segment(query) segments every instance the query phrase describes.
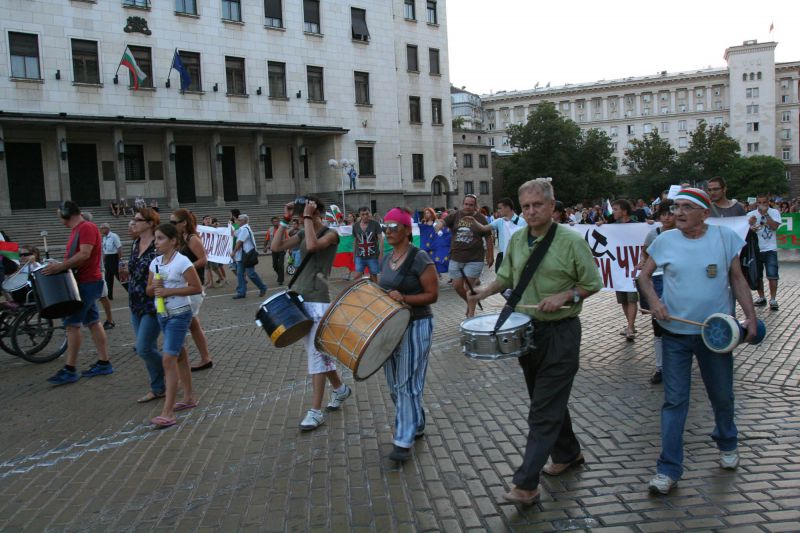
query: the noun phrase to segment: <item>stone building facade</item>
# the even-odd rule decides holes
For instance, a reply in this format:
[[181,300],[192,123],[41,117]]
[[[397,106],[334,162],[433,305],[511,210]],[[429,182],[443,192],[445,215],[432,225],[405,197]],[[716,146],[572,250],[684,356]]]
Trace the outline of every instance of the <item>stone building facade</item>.
[[[19,209],[43,208],[70,197],[82,205],[105,205],[116,199],[142,197],[173,206],[194,202],[224,205],[245,200],[267,204],[271,195],[338,194],[349,187],[347,172],[352,166],[360,175],[354,201],[382,210],[402,203],[415,208],[429,204],[435,181],[446,194],[453,148],[449,90],[446,4],[444,0],[360,0],[354,4],[322,0],[5,0],[0,7],[0,215]],[[133,76],[120,63],[127,46],[145,76],[135,90]],[[173,68],[176,54],[189,76],[182,88],[181,74]]]
[[464,196],[469,193],[477,196],[479,206],[488,206],[491,213],[494,209],[494,196],[492,170],[492,155],[491,148],[487,142],[486,132],[481,130],[453,129],[453,152],[454,168],[452,177],[453,193],[446,207],[460,207]]

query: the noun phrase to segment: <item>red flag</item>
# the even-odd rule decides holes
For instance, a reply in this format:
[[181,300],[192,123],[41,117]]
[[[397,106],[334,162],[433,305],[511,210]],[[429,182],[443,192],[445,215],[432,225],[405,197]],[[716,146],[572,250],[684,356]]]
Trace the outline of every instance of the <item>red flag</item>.
[[769,32],[772,33],[774,29],[774,23],[775,22],[771,23],[770,27]]

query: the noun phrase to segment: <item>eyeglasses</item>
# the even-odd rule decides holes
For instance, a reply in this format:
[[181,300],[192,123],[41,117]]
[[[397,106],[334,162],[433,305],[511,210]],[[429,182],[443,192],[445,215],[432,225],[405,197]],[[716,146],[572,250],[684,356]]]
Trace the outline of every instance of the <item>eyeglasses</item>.
[[147,219],[134,217],[132,220],[135,222],[148,222],[149,220]]
[[689,204],[676,204],[669,207],[669,211],[673,214],[682,213],[687,214],[692,211],[704,209],[704,208],[698,206],[694,207]]
[[170,224],[175,225],[176,225],[180,223],[184,222],[186,222],[182,220],[178,221],[174,220],[169,220]]
[[386,223],[384,229],[384,233],[388,233],[397,231],[401,225],[402,224],[396,223]]

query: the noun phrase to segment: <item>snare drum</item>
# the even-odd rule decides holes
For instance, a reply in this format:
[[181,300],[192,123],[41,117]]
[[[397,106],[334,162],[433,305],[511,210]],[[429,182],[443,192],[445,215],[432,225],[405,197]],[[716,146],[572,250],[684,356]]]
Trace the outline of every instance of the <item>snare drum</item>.
[[19,271],[15,274],[6,278],[2,284],[2,288],[9,296],[13,301],[19,304],[25,304],[31,289],[28,279],[29,275],[27,269]]
[[293,291],[283,291],[273,295],[262,303],[256,314],[256,324],[264,329],[275,347],[281,348],[289,345],[303,338],[313,328],[313,322],[304,310],[302,296]]
[[517,358],[528,352],[533,343],[533,325],[530,316],[522,313],[512,312],[496,335],[493,331],[500,313],[479,316],[464,320],[460,326],[462,340],[463,352],[467,357],[483,360],[494,360],[508,358]]
[[368,279],[361,279],[349,286],[333,301],[321,320],[315,338],[315,345],[320,351],[330,355],[352,370],[355,380],[364,380],[377,371],[392,354],[401,341],[409,323],[411,314],[409,308],[390,298],[387,292]]
[[38,304],[40,317],[47,319],[64,318],[80,311],[83,305],[76,280],[71,269],[57,274],[47,275],[42,273],[43,266],[31,272],[34,291]]

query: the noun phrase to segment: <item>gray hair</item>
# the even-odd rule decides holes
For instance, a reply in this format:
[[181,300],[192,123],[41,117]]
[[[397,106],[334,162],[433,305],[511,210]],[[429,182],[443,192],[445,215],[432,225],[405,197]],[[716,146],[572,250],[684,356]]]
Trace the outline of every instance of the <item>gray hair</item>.
[[110,229],[110,225],[107,223],[103,223],[99,226],[102,228]]
[[85,211],[81,211],[81,215],[83,219],[90,222],[93,221],[93,216],[91,212]]
[[521,185],[518,190],[518,195],[528,192],[537,192],[541,194],[545,200],[554,200],[554,194],[552,186],[549,181],[542,179],[534,179],[526,182]]
[[246,224],[249,223],[249,216],[245,214],[240,214],[238,218],[241,219],[243,219]]

